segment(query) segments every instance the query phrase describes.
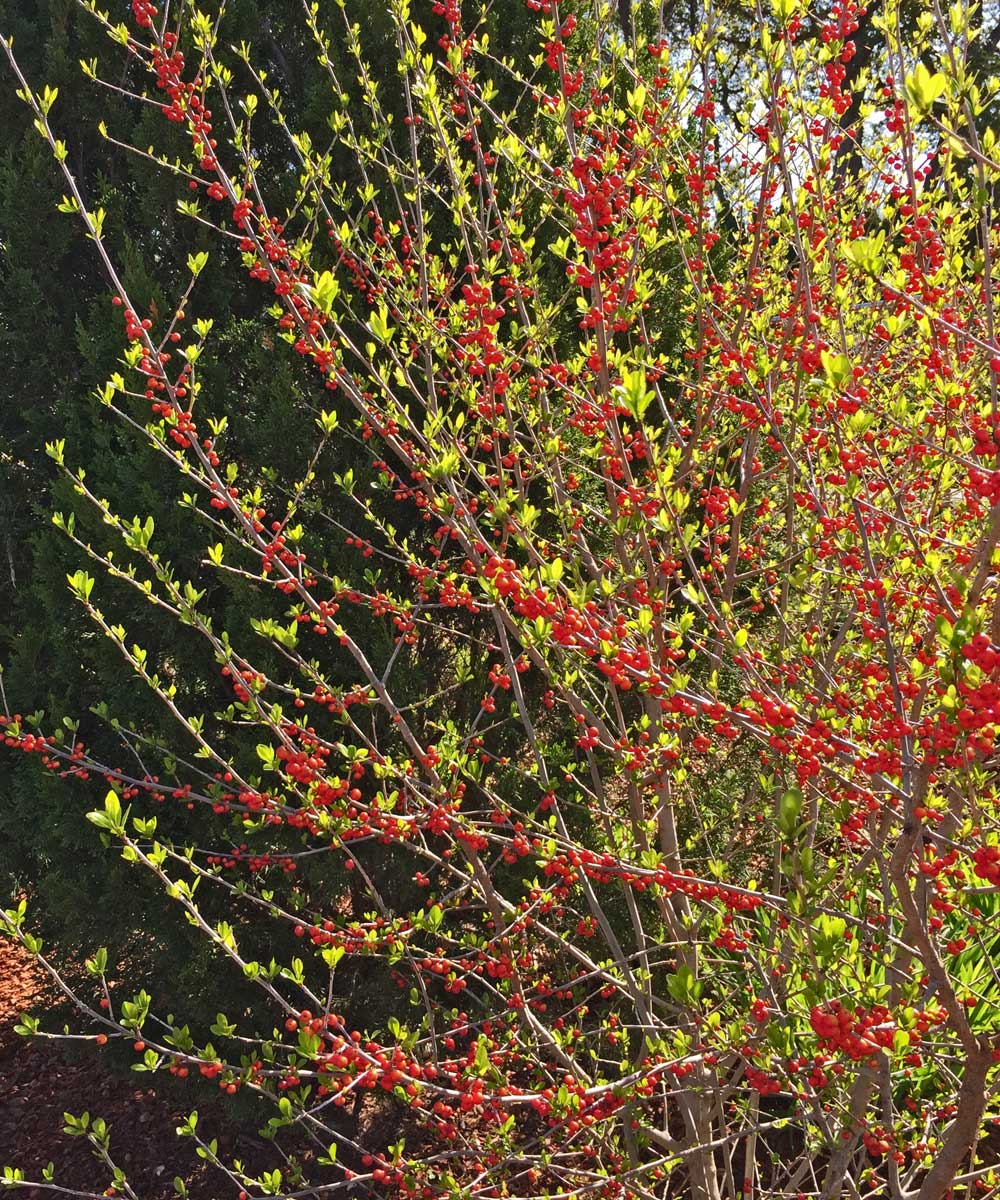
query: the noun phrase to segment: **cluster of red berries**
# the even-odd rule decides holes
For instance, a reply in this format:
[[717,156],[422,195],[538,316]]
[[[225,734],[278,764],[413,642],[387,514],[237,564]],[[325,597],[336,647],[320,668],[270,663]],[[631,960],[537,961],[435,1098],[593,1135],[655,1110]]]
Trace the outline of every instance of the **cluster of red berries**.
[[839,1050],[855,1061],[865,1060],[884,1048],[892,1049],[895,1024],[889,1018],[888,1010],[878,1007],[867,1013],[858,1011],[852,1012],[837,1001],[828,1007],[814,1006],[810,1012],[810,1023],[820,1040]]
[[992,884],[1000,884],[1000,847],[991,845],[977,848],[972,855],[974,873],[978,877],[987,881]]
[[137,25],[142,28],[147,28],[151,27],[157,12],[156,6],[148,0],[132,0],[131,8]]

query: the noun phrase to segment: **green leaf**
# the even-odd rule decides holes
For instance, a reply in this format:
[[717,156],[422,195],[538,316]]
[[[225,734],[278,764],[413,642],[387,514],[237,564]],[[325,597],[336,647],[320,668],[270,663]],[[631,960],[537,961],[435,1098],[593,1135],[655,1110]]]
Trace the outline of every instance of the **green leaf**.
[[636,421],[641,421],[654,397],[653,392],[648,389],[645,370],[640,368],[634,371],[624,371],[622,378],[622,399],[629,412]]
[[821,352],[821,363],[828,382],[835,388],[842,388],[852,379],[852,368],[850,360],[843,354],[834,354],[825,350]]
[[85,602],[89,601],[95,580],[84,571],[80,570],[66,576],[71,589],[77,597]]
[[488,1074],[491,1069],[492,1065],[489,1054],[488,1038],[480,1037],[477,1042],[474,1062],[474,1066],[477,1074],[481,1076]]
[[932,75],[925,64],[921,63],[906,77],[905,86],[906,94],[914,108],[921,114],[929,112],[936,100],[940,98],[947,88],[947,78],[943,73],[937,72]]
[[885,231],[880,231],[876,236],[857,239],[842,246],[842,250],[846,259],[854,264],[867,274],[872,275],[877,275],[883,266],[882,250],[885,239]]
[[796,832],[803,803],[803,794],[798,788],[792,788],[785,792],[780,799],[778,819],[780,831],[787,837],[792,837]]
[[693,973],[689,967],[682,964],[677,971],[667,977],[667,987],[670,995],[678,1004],[687,1005],[700,994],[701,985],[695,981]]

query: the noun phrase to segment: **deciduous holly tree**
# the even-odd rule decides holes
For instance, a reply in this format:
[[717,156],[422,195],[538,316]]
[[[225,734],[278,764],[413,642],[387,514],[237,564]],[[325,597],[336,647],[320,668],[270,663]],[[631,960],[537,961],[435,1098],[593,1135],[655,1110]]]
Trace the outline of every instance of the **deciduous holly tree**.
[[[328,145],[287,125],[280,90],[218,36],[220,8],[136,0],[122,25],[87,3],[118,49],[85,71],[161,114],[164,143],[133,150],[176,181],[179,207],[258,288],[273,356],[301,356],[313,379],[286,414],[289,430],[315,432],[296,479],[277,472],[245,421],[247,378],[206,387],[214,331],[199,307],[199,252],[169,312],[139,312],[124,287],[102,211],[89,207],[59,136],[58,96],[24,78],[9,40],[3,43],[20,94],[64,177],[66,218],[78,220],[108,278],[108,325],[121,331],[122,365],[95,400],[176,468],[176,495],[203,561],[193,579],[176,572],[151,514],[102,495],[100,462],[79,463],[61,438],[47,450],[76,491],[80,511],[53,516],[80,555],[68,584],[86,614],[177,722],[170,745],[122,712],[97,711],[121,737],[119,761],[93,755],[83,734],[7,711],[2,738],[85,795],[100,787],[92,838],[162,884],[165,903],[257,998],[202,1029],[120,983],[114,954],[96,944],[82,984],[39,944],[22,901],[0,927],[35,956],[78,1007],[77,1039],[128,1046],[136,1069],[241,1098],[285,1152],[285,1168],[256,1177],[224,1158],[195,1112],[180,1126],[235,1196],[593,1197],[950,1197],[997,1195],[996,1074],[1000,1060],[1000,821],[996,742],[1000,728],[1000,369],[993,199],[1000,166],[994,133],[980,121],[999,85],[969,71],[974,9],[927,2],[904,40],[896,0],[878,5],[867,67],[849,71],[860,8],[779,0],[756,12],[756,41],[741,68],[749,106],[735,124],[717,115],[712,90],[725,14],[710,12],[690,44],[670,44],[651,5],[634,4],[625,34],[617,7],[597,0],[526,0],[538,54],[512,58],[471,3],[388,0],[398,59],[395,89],[368,64],[364,33],[334,5],[306,5],[301,19],[329,76]],[[126,626],[137,602],[184,628],[176,656],[155,662]],[[107,1164],[113,1192],[134,1198],[111,1130],[80,1115],[68,1123]],[[221,624],[219,594],[235,587],[255,604],[254,637],[237,639]],[[214,664],[218,694],[182,693],[186,654]],[[262,124],[287,135],[285,160],[254,152]],[[297,176],[294,203],[276,209],[274,171]],[[61,1187],[10,1165],[8,1187]],[[348,152],[363,182],[348,189],[334,167]],[[21,1033],[51,1037],[43,1015],[22,1017]]]

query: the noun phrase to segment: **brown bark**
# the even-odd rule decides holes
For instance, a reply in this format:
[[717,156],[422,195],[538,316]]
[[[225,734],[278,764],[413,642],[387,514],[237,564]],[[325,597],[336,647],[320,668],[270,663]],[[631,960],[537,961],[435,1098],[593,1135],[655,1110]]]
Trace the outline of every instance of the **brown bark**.
[[969,1056],[959,1093],[957,1114],[943,1145],[917,1194],[917,1200],[942,1200],[949,1195],[954,1180],[976,1141],[986,1100],[986,1077],[991,1064],[992,1055],[987,1047],[981,1046],[976,1054]]

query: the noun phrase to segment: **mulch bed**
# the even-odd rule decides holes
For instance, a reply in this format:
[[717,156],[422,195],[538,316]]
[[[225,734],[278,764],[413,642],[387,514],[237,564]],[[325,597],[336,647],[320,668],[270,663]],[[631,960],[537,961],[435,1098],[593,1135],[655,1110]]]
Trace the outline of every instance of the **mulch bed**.
[[[203,1123],[218,1139],[223,1161],[235,1153],[252,1172],[275,1165],[268,1147],[217,1121],[193,1093],[187,1106],[171,1105],[143,1083],[143,1076],[115,1074],[102,1064],[98,1050],[91,1043],[69,1053],[60,1042],[22,1038],[13,1031],[20,1014],[26,1011],[42,1016],[54,998],[25,950],[6,939],[0,939],[0,1166],[21,1167],[27,1179],[37,1179],[48,1162],[55,1164],[54,1182],[66,1188],[100,1194],[110,1186],[108,1169],[96,1161],[87,1140],[63,1134],[63,1112],[104,1117],[110,1127],[112,1156],[142,1200],[162,1200],[175,1195],[173,1179],[180,1175],[196,1200],[236,1200],[236,1187],[196,1156],[192,1141],[175,1137],[178,1122],[194,1106],[205,1112]],[[52,1192],[40,1189],[20,1189],[17,1194],[35,1200],[51,1200]]]

